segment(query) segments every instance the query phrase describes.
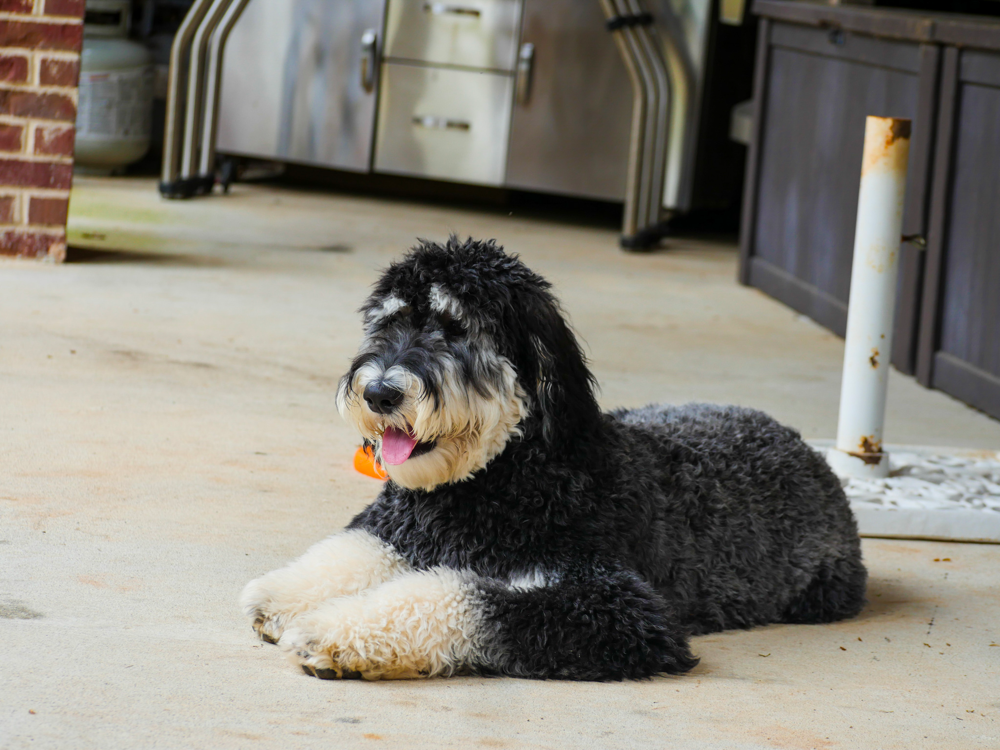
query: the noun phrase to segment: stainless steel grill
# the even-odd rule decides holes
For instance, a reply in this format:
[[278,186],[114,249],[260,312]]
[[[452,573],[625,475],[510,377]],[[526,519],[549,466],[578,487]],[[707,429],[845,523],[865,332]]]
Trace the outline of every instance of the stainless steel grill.
[[211,190],[216,148],[228,154],[266,158],[352,171],[390,173],[489,186],[510,187],[626,202],[625,236],[639,238],[672,212],[692,206],[692,183],[711,6],[708,0],[649,0],[649,8],[637,0],[197,0],[174,44],[163,193],[183,196]]

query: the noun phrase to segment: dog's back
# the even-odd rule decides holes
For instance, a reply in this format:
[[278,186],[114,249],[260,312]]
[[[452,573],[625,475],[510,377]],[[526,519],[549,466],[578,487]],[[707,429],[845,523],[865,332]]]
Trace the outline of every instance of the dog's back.
[[760,412],[740,407],[691,404],[677,407],[655,405],[611,412],[608,427],[620,437],[644,477],[652,519],[645,543],[637,546],[635,563],[642,573],[677,606],[682,618],[695,634],[775,622],[824,622],[854,616],[862,609],[867,575],[862,561],[856,523],[839,482],[820,455],[803,442],[798,433]]

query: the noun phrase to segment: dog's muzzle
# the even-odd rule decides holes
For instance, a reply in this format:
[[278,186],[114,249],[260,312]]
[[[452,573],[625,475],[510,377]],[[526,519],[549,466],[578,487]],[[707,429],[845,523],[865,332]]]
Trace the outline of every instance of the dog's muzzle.
[[[405,430],[391,425],[386,425],[382,434],[380,459],[386,464],[397,465],[428,452],[436,446],[436,441],[422,442],[417,439],[408,423]],[[370,411],[375,414],[387,416],[391,415],[399,409],[405,398],[405,392],[382,380],[374,380],[365,387],[363,397]]]
[[405,395],[403,391],[397,389],[381,381],[374,381],[366,386],[363,396],[370,410],[375,413],[385,415],[392,413],[400,404],[403,400]]

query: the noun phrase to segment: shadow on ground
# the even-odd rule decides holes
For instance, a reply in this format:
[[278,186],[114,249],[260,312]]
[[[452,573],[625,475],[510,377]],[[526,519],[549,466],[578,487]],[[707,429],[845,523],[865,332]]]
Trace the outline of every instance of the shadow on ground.
[[88,248],[70,246],[67,251],[66,262],[78,264],[108,265],[115,264],[135,264],[192,267],[222,267],[228,265],[222,258],[200,255],[194,255],[141,251]]

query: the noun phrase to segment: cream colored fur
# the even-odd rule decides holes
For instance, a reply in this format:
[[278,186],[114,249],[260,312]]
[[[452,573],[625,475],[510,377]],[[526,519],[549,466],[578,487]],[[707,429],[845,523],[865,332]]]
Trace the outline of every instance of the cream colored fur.
[[332,536],[314,545],[301,557],[287,565],[249,583],[243,591],[240,602],[246,614],[253,619],[255,631],[276,641],[293,618],[335,597],[353,595],[383,583],[410,569],[406,561],[387,545],[365,531],[349,530]]
[[339,677],[352,671],[367,679],[402,679],[451,674],[464,665],[472,663],[480,652],[481,608],[475,597],[472,575],[445,568],[436,568],[428,571],[407,573],[377,587],[355,595],[331,600],[295,619],[286,629],[279,644],[292,662],[312,670],[333,670]]

